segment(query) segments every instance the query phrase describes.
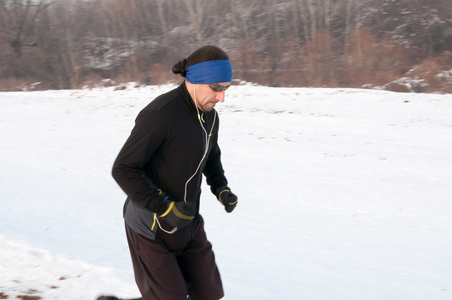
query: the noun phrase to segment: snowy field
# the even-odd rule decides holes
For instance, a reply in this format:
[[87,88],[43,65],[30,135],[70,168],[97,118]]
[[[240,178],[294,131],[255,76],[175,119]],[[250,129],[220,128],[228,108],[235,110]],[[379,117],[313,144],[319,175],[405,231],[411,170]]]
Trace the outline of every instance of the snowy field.
[[[225,103],[216,105],[221,117],[220,136],[224,167],[232,189],[239,197],[239,205],[232,214],[226,214],[207,186],[203,187],[201,212],[205,219],[208,238],[212,242],[222,276],[227,300],[301,299],[306,300],[399,300],[452,299],[452,95],[420,94],[403,94],[381,91],[345,89],[273,88],[244,85],[228,89]],[[112,163],[133,126],[136,115],[153,98],[175,86],[165,85],[134,88],[118,91],[108,88],[86,90],[0,93],[0,294],[13,299],[20,295],[31,295],[47,300],[91,300],[101,293],[130,297],[138,296],[123,228],[122,207],[125,196],[110,175]]]

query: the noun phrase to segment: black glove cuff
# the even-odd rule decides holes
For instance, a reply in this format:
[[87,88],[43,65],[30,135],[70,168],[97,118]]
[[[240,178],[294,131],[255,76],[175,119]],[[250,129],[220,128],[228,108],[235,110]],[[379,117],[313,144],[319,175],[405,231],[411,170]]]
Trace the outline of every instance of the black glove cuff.
[[160,190],[157,199],[155,200],[155,204],[152,210],[154,212],[158,214],[156,215],[161,215],[165,213],[168,209],[172,201],[169,198],[165,193]]
[[228,191],[232,190],[227,186],[223,186],[219,188],[218,188],[215,193],[215,194],[217,197],[221,194],[220,193],[226,190],[230,190]]
[[231,193],[231,191],[229,187],[228,186],[224,186],[218,189],[217,190],[216,194],[217,198],[220,202],[221,204],[225,205],[228,203],[223,203],[222,195],[224,192],[228,192]]

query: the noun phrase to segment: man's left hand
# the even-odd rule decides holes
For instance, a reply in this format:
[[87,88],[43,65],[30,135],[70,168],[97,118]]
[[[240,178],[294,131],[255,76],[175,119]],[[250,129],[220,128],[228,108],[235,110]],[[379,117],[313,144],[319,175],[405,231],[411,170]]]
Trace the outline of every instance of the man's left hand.
[[236,206],[238,201],[238,197],[234,194],[231,191],[229,187],[226,186],[219,189],[218,189],[216,194],[219,201],[224,205],[226,212],[230,213],[234,210]]

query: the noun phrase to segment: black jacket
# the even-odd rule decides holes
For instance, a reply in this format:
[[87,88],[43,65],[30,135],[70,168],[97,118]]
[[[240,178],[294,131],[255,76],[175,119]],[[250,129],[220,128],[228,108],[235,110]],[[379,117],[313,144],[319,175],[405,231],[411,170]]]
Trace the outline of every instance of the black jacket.
[[[220,149],[217,143],[218,137],[219,120],[216,110],[204,113],[199,111],[199,119],[197,110],[184,82],[179,87],[158,97],[143,109],[137,116],[135,126],[115,161],[113,166],[112,175],[119,185],[128,196],[125,209],[125,220],[132,228],[142,234],[151,228],[154,209],[157,201],[162,201],[157,197],[160,189],[176,202],[185,200],[193,205],[197,215],[199,211],[199,201],[201,192],[202,174],[205,175],[213,193],[219,188],[228,184],[222,167]],[[155,230],[152,225],[153,233],[147,236],[154,238]]]

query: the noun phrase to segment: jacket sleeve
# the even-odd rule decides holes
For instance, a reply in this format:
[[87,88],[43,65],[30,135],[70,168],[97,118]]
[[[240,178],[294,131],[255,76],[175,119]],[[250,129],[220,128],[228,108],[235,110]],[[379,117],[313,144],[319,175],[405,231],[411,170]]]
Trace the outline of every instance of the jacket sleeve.
[[207,184],[209,185],[213,194],[216,194],[216,192],[220,187],[227,186],[228,182],[225,176],[221,160],[221,152],[220,148],[218,144],[218,130],[217,133],[213,136],[212,147],[207,160],[206,165],[203,171],[203,173],[206,177]]
[[112,172],[113,177],[121,188],[134,203],[141,207],[153,211],[159,200],[158,198],[159,190],[155,183],[149,178],[144,171],[144,166],[151,158],[153,154],[160,146],[163,142],[165,137],[165,130],[162,130],[162,123],[159,119],[159,115],[156,111],[150,110],[142,110],[139,114],[136,119],[135,125],[129,137],[120,151],[113,165]]

